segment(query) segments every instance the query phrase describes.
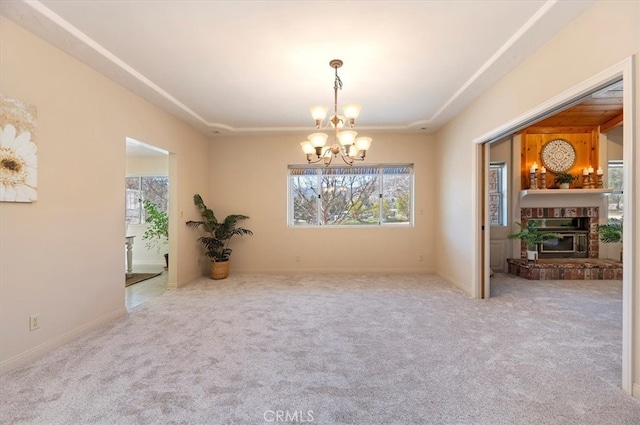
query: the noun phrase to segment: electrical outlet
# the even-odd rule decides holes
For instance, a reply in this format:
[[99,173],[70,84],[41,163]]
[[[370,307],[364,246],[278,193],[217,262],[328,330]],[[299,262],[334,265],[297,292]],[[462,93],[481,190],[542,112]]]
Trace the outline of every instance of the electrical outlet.
[[34,315],[29,317],[29,330],[32,331],[36,330],[40,328],[40,316],[38,315]]
[[423,262],[423,255],[419,255],[418,261],[421,262]]
[[300,256],[296,256],[295,259],[295,261],[299,263],[300,261]]

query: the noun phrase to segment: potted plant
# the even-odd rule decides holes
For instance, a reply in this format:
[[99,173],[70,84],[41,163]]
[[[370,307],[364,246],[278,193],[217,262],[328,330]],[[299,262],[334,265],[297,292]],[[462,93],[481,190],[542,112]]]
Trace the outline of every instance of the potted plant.
[[520,231],[508,235],[509,238],[514,239],[519,239],[526,244],[527,250],[527,260],[536,260],[538,253],[538,245],[550,239],[558,239],[564,237],[561,234],[552,232],[542,232],[537,227],[534,220],[529,220],[526,225],[518,222],[514,223],[520,227]]
[[[604,243],[615,243],[622,242],[623,232],[623,223],[621,219],[611,218],[607,224],[597,226],[600,237],[600,241]],[[620,257],[620,262],[622,262],[622,258],[623,252],[621,246]]]
[[[161,248],[166,247],[168,240],[168,231],[169,221],[167,212],[160,210],[159,205],[145,199],[141,201],[146,214],[146,222],[147,226],[142,238],[142,239],[147,241],[146,244],[147,249],[156,249],[159,254]],[[164,254],[166,266],[168,267],[168,253]]]
[[560,189],[569,189],[569,185],[574,181],[578,179],[578,176],[575,176],[567,172],[561,172],[555,176],[554,181],[557,185],[558,184]]
[[212,279],[225,279],[228,275],[228,266],[229,260],[232,250],[229,246],[229,242],[233,236],[252,235],[252,230],[237,226],[238,222],[250,218],[247,216],[236,214],[227,216],[222,222],[218,221],[213,211],[205,205],[200,195],[196,194],[193,201],[200,211],[202,220],[198,221],[191,220],[186,222],[188,226],[196,228],[201,227],[207,236],[201,236],[198,240],[205,248],[205,254],[211,258],[211,266],[210,270]]

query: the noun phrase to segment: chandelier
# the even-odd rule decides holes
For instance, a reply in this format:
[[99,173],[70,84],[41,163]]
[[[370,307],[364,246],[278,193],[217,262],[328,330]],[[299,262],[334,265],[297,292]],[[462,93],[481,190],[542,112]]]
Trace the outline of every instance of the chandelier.
[[[371,137],[356,137],[358,132],[351,130],[355,124],[355,120],[359,114],[361,106],[356,104],[350,104],[343,107],[343,115],[338,115],[338,90],[342,88],[343,83],[338,75],[338,70],[343,64],[342,60],[336,59],[330,61],[330,66],[335,69],[334,94],[334,113],[329,119],[327,125],[333,127],[334,133],[334,138],[332,146],[326,146],[328,134],[319,132],[309,135],[307,140],[300,143],[303,151],[306,155],[309,164],[323,161],[326,166],[332,163],[333,158],[339,155],[346,164],[352,165],[355,160],[363,161],[372,141]],[[321,129],[329,109],[325,106],[314,106],[310,108],[311,114],[316,124],[316,129]],[[350,130],[342,130],[346,124]]]

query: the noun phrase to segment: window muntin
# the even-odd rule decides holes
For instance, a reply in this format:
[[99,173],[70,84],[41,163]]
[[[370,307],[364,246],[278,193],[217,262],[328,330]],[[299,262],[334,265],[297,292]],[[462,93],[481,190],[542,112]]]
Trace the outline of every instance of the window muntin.
[[142,224],[146,222],[145,214],[141,200],[145,199],[158,205],[158,210],[168,212],[168,176],[127,176],[126,181],[125,197],[126,219],[126,224]]
[[307,167],[289,166],[289,226],[353,226],[412,225],[413,165],[401,165],[399,166]]
[[489,168],[488,182],[489,184],[489,220],[491,226],[506,226],[506,165],[503,161],[499,163],[490,163]]

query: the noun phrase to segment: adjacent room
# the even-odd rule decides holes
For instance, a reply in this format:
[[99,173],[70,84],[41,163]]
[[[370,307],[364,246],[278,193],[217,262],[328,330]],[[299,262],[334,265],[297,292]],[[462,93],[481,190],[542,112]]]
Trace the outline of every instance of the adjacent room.
[[170,177],[169,172],[169,156],[167,152],[157,147],[131,138],[126,138],[126,149],[125,216],[125,244],[126,248],[125,261],[125,303],[128,310],[162,294],[167,290],[169,261],[168,248],[168,234],[169,220],[168,213]]
[[442,1],[92,1],[76,2],[11,0],[0,2],[0,422],[14,424],[266,424],[275,422],[333,424],[640,424],[639,150],[640,0],[464,2]]

